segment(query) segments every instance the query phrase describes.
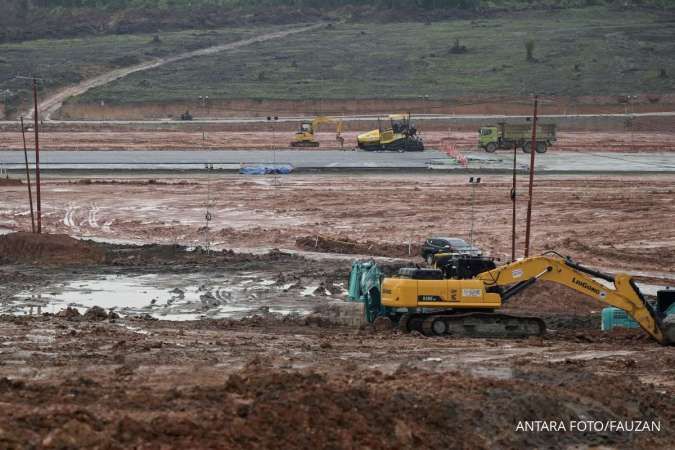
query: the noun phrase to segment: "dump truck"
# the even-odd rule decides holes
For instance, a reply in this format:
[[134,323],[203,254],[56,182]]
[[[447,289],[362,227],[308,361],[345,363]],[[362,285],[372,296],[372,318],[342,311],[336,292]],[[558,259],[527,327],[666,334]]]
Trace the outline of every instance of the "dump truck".
[[664,345],[675,345],[675,317],[672,306],[675,302],[675,289],[658,290],[656,298],[649,299],[642,293],[632,277],[626,274],[607,274],[585,266],[571,259],[550,251],[543,254],[519,260],[500,266],[492,265],[482,257],[437,255],[435,268],[410,267],[399,269],[397,276],[386,276],[374,261],[357,261],[353,263],[348,293],[350,300],[363,303],[365,319],[377,326],[384,323],[396,324],[402,332],[416,331],[428,336],[519,338],[544,335],[546,329],[544,321],[540,317],[505,314],[498,311],[518,294],[539,281],[556,283],[626,312],[651,338]]
[[[498,149],[506,149],[521,148],[523,152],[530,153],[532,145],[532,124],[509,124],[501,122],[495,125],[481,127],[479,130],[479,147],[489,153],[493,153]],[[536,135],[536,149],[537,153],[545,153],[550,146],[556,141],[556,124],[538,124]]]

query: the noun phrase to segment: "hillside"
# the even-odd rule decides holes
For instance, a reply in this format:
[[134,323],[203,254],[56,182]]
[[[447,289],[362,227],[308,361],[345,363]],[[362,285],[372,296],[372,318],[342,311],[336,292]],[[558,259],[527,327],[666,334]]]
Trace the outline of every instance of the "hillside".
[[595,5],[606,5],[617,9],[650,8],[660,10],[675,9],[675,0],[159,0],[3,0],[0,18],[0,41],[18,41],[39,38],[56,38],[89,35],[142,33],[188,29],[199,29],[262,24],[287,24],[310,21],[335,20],[354,22],[394,22],[417,21],[423,22],[462,18],[486,17],[505,12],[541,10],[554,10]]
[[[439,8],[447,2],[418,2],[412,13],[388,17],[397,10],[395,4],[369,15],[378,2],[333,1],[325,2],[296,1],[292,9],[284,1],[268,1],[266,9],[257,3],[194,1],[188,12],[183,2],[160,3],[154,12],[136,17],[148,25],[163,10],[166,17],[180,16],[182,10],[187,18],[206,5],[219,5],[221,16],[247,18],[238,21],[246,25],[215,28],[212,21],[192,30],[113,34],[105,26],[82,31],[76,26],[86,8],[87,0],[68,2],[79,7],[61,7],[54,16],[70,11],[73,26],[62,31],[93,32],[95,36],[0,43],[0,90],[9,116],[28,106],[29,84],[15,75],[36,75],[41,78],[41,96],[109,71],[194,50],[235,41],[291,26],[285,22],[325,23],[318,30],[208,56],[179,61],[148,71],[139,72],[70,99],[63,117],[90,117],[91,105],[123,108],[154,105],[148,116],[163,118],[195,103],[200,96],[208,95],[212,105],[233,100],[313,101],[394,100],[437,101],[524,97],[533,92],[570,98],[646,94],[656,96],[675,92],[675,13],[665,8],[621,8],[605,4],[575,8],[535,2],[531,10],[523,10],[522,2],[454,3],[455,8]],[[113,14],[118,19],[145,2],[103,2],[98,14]],[[40,7],[41,2],[29,2],[33,11],[51,11],[52,6]],[[262,12],[285,10],[272,20]],[[441,11],[428,21],[429,12]]]
[[[523,96],[535,92],[550,95],[579,96],[674,91],[675,85],[675,19],[646,12],[610,12],[602,7],[550,12],[521,13],[492,19],[443,21],[425,25],[420,23],[374,24],[338,24],[280,40],[258,44],[229,53],[184,61],[148,72],[135,74],[90,92],[75,101],[84,103],[103,100],[111,104],[143,102],[171,102],[192,99],[205,94],[214,100],[238,98],[297,100],[318,99],[446,99],[460,96],[485,95]],[[531,59],[527,59],[526,44],[530,40],[534,46]]]

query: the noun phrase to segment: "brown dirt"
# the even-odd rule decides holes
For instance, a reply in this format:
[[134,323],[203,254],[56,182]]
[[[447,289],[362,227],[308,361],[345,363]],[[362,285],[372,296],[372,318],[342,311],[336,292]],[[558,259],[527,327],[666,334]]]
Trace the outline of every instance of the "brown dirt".
[[[213,219],[210,223],[209,236],[215,248],[295,248],[297,238],[321,235],[344,241],[376,243],[405,247],[410,240],[417,243],[433,234],[456,235],[468,239],[471,213],[471,190],[464,176],[435,175],[298,175],[280,180],[276,185],[267,177],[255,179],[233,175],[220,175],[210,182]],[[658,176],[543,176],[536,179],[533,224],[533,252],[555,249],[589,265],[674,282],[672,270],[675,265],[675,229],[672,222],[664,219],[675,214],[673,199],[675,184],[672,176]],[[43,188],[44,224],[46,232],[135,241],[200,245],[204,243],[204,205],[207,195],[206,179],[202,177],[167,177],[162,179],[166,184],[143,184],[147,177],[89,177],[93,180],[120,180],[139,184],[74,184],[79,178],[46,179]],[[511,211],[509,176],[485,176],[476,194],[474,238],[477,245],[503,260],[510,257]],[[3,188],[3,208],[0,212],[0,227],[16,230],[30,230],[30,222],[24,189],[18,186]],[[519,187],[517,253],[522,255],[527,185],[522,177]]]
[[36,234],[24,232],[18,232],[0,236],[0,264],[8,264],[23,263],[39,265],[80,265],[104,262],[105,253],[102,249],[95,245],[77,240],[67,235],[59,234]]
[[11,178],[0,178],[0,186],[10,186],[21,185],[23,180]]
[[391,257],[403,257],[418,256],[420,249],[419,242],[411,245],[368,241],[362,241],[358,242],[345,237],[337,238],[325,236],[303,236],[296,239],[295,244],[298,248],[310,251],[315,251],[331,253],[362,254],[367,255]]
[[510,311],[526,312],[534,314],[543,313],[585,315],[598,314],[600,310],[607,306],[600,302],[563,286],[551,283],[539,283],[529,288],[523,293],[513,298],[506,306],[505,310]]
[[[480,97],[459,97],[446,100],[388,99],[355,99],[333,100],[328,99],[299,101],[293,100],[252,100],[244,99],[222,100],[210,100],[208,107],[201,107],[192,102],[163,102],[126,105],[107,105],[103,107],[98,103],[72,103],[64,105],[59,116],[67,119],[100,120],[130,120],[175,118],[188,109],[196,117],[222,118],[227,117],[266,117],[271,110],[280,116],[347,115],[384,115],[394,112],[410,112],[414,114],[444,114],[465,115],[484,114],[507,115],[527,115],[532,113],[532,98]],[[544,105],[540,105],[540,114],[624,114],[627,110],[626,103],[618,96],[574,97],[547,97]],[[672,111],[675,100],[675,93],[656,95],[644,94],[631,101],[630,111],[634,113]]]
[[[330,322],[299,317],[257,316],[242,320],[161,321],[140,317],[121,318],[97,307],[82,315],[72,308],[55,315],[27,316],[0,315],[0,448],[372,448],[561,448],[597,446],[646,449],[667,447],[675,438],[675,383],[675,347],[660,347],[638,329],[600,333],[592,306],[545,285],[531,289],[532,297],[517,302],[521,311],[535,311],[553,329],[545,337],[519,340],[432,338],[390,330],[375,333],[371,328],[340,327]],[[194,251],[170,245],[100,245],[106,264],[87,268],[0,265],[0,302],[20,290],[88,272],[125,274],[198,271],[208,270],[249,273],[253,270],[278,270],[281,284],[300,274],[322,280],[346,280],[349,264],[328,260],[311,260],[275,251],[260,255]],[[662,431],[641,433],[517,432],[519,420],[569,420],[653,420],[661,422]],[[327,304],[317,296],[317,306]]]
[[[296,124],[290,124],[287,130],[278,130],[272,133],[267,127],[263,130],[223,131],[217,128],[203,132],[198,130],[152,131],[119,131],[105,133],[90,131],[46,131],[41,134],[40,140],[42,148],[52,151],[57,150],[201,150],[206,149],[223,150],[289,148]],[[671,123],[666,131],[639,131],[629,132],[622,129],[615,132],[607,131],[573,131],[559,132],[555,149],[566,151],[610,151],[614,152],[675,151],[675,135],[669,131],[673,129]],[[426,131],[422,134],[429,149],[444,149],[449,143],[464,151],[477,150],[477,134],[474,129],[479,125],[468,126],[472,131],[467,131],[462,127],[443,125]],[[0,131],[0,149],[22,151],[21,134],[13,131]],[[336,142],[334,132],[321,132],[316,135],[321,147],[310,150],[333,150],[339,147]],[[344,149],[351,150],[356,144],[356,135],[367,130],[365,127],[359,130],[347,131],[342,134],[345,140]],[[32,147],[32,137],[27,136],[27,144]]]
[[[235,322],[225,320],[178,323],[137,320],[92,322],[53,317],[21,318],[1,316],[3,345],[0,363],[0,443],[3,448],[299,448],[560,448],[595,446],[626,448],[666,448],[675,438],[673,428],[675,396],[672,374],[674,351],[617,334],[600,341],[579,341],[574,337],[517,341],[430,339],[389,332],[371,334],[338,327],[318,327],[279,321]],[[639,433],[518,432],[517,423],[526,420],[658,420],[663,431]]]

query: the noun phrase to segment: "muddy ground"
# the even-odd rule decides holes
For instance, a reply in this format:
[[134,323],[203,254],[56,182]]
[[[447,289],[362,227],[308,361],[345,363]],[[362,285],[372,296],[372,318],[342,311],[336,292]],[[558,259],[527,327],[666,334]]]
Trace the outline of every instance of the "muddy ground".
[[[196,150],[211,149],[223,150],[289,148],[296,124],[286,124],[287,130],[270,131],[268,126],[265,130],[223,131],[205,124],[205,131],[147,131],[131,130],[123,132],[118,130],[86,131],[42,131],[40,138],[42,149],[53,150],[143,150],[192,149]],[[622,131],[602,132],[559,132],[555,149],[569,151],[599,151],[622,152],[661,151],[675,151],[675,139],[671,132],[666,130],[659,132]],[[474,131],[449,130],[425,131],[422,135],[428,148],[444,150],[449,145],[453,145],[460,150],[476,150],[478,134]],[[14,130],[0,131],[0,150],[23,150],[21,133]],[[321,143],[319,149],[333,149],[340,148],[333,132],[318,132],[316,139]],[[345,149],[350,149],[356,146],[356,135],[369,130],[365,129],[358,131],[350,131],[342,133]],[[29,132],[26,136],[28,148],[32,146],[32,136]]]
[[[536,287],[515,309],[545,318],[550,331],[545,337],[522,340],[438,339],[336,323],[329,313],[334,300],[322,295],[303,299],[317,311],[309,315],[283,315],[260,312],[241,320],[158,321],[147,315],[78,314],[75,310],[46,315],[0,315],[0,448],[485,448],[603,446],[623,448],[665,448],[674,441],[675,397],[675,349],[660,347],[638,330],[599,332],[599,304],[578,302],[549,287]],[[18,259],[0,266],[0,302],[17,301],[13,295],[26,287],[79,278],[89,272],[143,273],[242,272],[280,270],[284,278],[331,284],[347,276],[348,267],[330,259],[314,260],[279,252],[257,255],[194,251],[168,246],[142,247],[85,243],[103,253],[105,258],[92,264],[87,252],[71,251],[71,260],[27,265]],[[520,420],[572,421],[650,420],[659,423],[662,431],[636,433],[620,432],[526,432],[517,430]],[[394,271],[399,263],[389,263],[385,269]],[[40,246],[32,252],[48,252],[49,248]]]
[[[398,255],[410,243],[413,257],[415,246],[431,235],[448,235],[471,238],[490,255],[506,260],[511,256],[511,180],[507,175],[484,176],[476,189],[473,213],[471,188],[465,175],[384,174],[380,175],[296,175],[284,177],[213,174],[208,179],[204,176],[175,176],[158,179],[139,176],[86,178],[77,177],[47,178],[42,189],[44,228],[49,232],[110,241],[153,242],[193,246],[209,244],[214,248],[240,249],[249,252],[277,247],[297,251],[296,241],[305,238],[302,250],[311,250],[311,237],[321,236],[338,241],[348,240],[369,244],[355,247],[366,254],[383,255],[395,245]],[[620,176],[598,175],[591,178],[578,176],[538,176],[535,184],[533,210],[533,252],[555,250],[590,265],[610,270],[621,270],[652,279],[675,283],[675,224],[667,218],[675,216],[675,178],[669,175],[649,176]],[[0,228],[16,231],[31,229],[25,186],[3,186],[4,199],[0,214]],[[521,177],[518,187],[517,220],[517,257],[523,253],[527,195],[525,178]],[[207,202],[212,220],[207,224],[205,217]],[[474,218],[473,236],[471,232],[472,213]]]
[[[305,175],[283,178],[222,175],[208,181],[203,177],[47,178],[42,192],[45,230],[118,243],[81,242],[65,237],[36,240],[11,234],[0,241],[0,448],[572,448],[600,446],[622,448],[668,448],[675,440],[675,347],[660,347],[639,330],[600,331],[601,304],[559,286],[539,284],[513,299],[504,311],[544,318],[549,332],[543,337],[517,340],[431,338],[376,330],[348,319],[358,316],[358,304],[348,309],[344,291],[353,255],[339,253],[356,248],[373,256],[394,249],[402,259],[382,260],[387,272],[422,260],[399,250],[431,234],[469,236],[472,193],[465,176],[381,175]],[[548,176],[537,178],[534,217],[534,252],[554,248],[592,266],[636,274],[643,282],[674,284],[675,231],[673,227],[675,180],[671,176]],[[126,308],[124,292],[117,295],[121,306],[92,311],[90,303],[78,303],[62,285],[85,286],[91,279],[110,276],[132,279],[154,276],[160,285],[165,278],[247,280],[265,290],[242,290],[250,306],[243,319],[222,314],[232,299],[207,292],[185,306],[177,320],[156,320],[171,304],[153,301],[150,291],[144,304]],[[509,177],[489,175],[476,190],[474,242],[504,261],[510,253]],[[571,421],[656,421],[661,431],[635,432],[599,431],[531,432],[517,430],[520,421],[562,421],[569,429]],[[5,230],[28,230],[31,219],[24,200],[25,186],[4,185],[0,224]],[[31,292],[56,293],[63,302],[37,310]],[[206,232],[204,216],[207,196],[213,217]],[[311,236],[323,236],[320,248],[311,248]],[[525,201],[519,195],[519,219],[525,216]],[[163,243],[139,247],[123,241]],[[524,243],[520,224],[519,249]],[[62,309],[70,299],[73,309]]]

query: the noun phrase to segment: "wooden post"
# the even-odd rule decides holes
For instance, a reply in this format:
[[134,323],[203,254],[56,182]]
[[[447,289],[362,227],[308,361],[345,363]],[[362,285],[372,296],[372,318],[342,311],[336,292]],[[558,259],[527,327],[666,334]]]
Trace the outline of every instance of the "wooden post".
[[530,156],[529,187],[528,208],[527,208],[525,253],[526,259],[529,255],[531,226],[532,206],[533,194],[533,183],[535,167],[536,138],[538,96],[534,95],[534,109],[532,131],[532,136]]
[[27,185],[29,201],[30,210],[31,218],[31,229],[34,234],[36,232],[32,196],[30,176],[28,161],[27,153],[27,149],[25,135],[25,131],[23,119],[23,115],[20,118],[23,143],[23,147],[25,159],[25,164],[27,181]]
[[41,187],[40,174],[39,151],[39,142],[38,119],[37,85],[37,80],[33,78],[34,113],[35,151],[36,179],[36,191],[37,213],[37,233],[40,234],[42,229],[41,210]]
[[512,253],[511,260],[512,262],[516,260],[516,194],[517,196],[516,187],[516,162],[517,146],[514,142],[513,155],[513,181],[511,193],[512,205]]

